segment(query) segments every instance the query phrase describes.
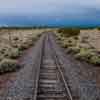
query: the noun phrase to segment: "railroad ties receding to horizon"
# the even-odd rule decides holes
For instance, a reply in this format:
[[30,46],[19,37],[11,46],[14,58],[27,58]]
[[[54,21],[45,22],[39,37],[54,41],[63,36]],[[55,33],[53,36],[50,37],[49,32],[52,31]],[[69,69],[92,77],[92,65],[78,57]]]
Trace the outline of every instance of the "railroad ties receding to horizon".
[[[54,53],[53,49],[49,40],[49,39],[48,35],[47,38],[45,40],[44,44],[44,48],[42,56],[42,59],[40,67],[40,71],[39,75],[37,93],[36,100],[73,100],[72,97],[72,96],[68,87],[66,89],[66,85],[65,84],[67,83],[64,83],[64,78],[61,74],[62,74],[60,69],[58,68],[59,66],[57,64],[55,56],[54,58]],[[61,78],[63,77],[63,79]],[[74,100],[76,100],[75,98]]]

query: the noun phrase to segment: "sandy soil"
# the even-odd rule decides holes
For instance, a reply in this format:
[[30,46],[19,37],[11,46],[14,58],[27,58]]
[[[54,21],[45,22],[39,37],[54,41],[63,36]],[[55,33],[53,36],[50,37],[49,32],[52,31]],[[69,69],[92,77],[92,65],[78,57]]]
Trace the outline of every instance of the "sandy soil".
[[96,29],[91,30],[93,29],[89,30],[81,30],[80,39],[82,40],[84,38],[89,38],[87,40],[88,44],[89,44],[94,47],[99,51],[100,51],[100,31]]

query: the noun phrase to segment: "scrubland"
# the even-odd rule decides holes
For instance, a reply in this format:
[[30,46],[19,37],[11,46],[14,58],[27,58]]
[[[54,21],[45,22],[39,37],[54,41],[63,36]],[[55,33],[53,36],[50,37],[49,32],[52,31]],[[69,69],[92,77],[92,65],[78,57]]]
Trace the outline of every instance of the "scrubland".
[[56,33],[57,39],[59,44],[64,48],[65,48],[66,52],[67,53],[68,53],[72,54],[75,58],[79,60],[88,62],[89,63],[96,65],[100,65],[100,30],[98,29],[76,29],[72,28],[66,29],[68,28],[61,28],[63,29],[58,29]]
[[18,70],[21,66],[18,64],[17,59],[19,57],[22,55],[23,51],[29,48],[35,44],[35,43],[41,35],[44,30],[42,29],[0,29],[0,74],[2,74],[8,72],[12,72]]

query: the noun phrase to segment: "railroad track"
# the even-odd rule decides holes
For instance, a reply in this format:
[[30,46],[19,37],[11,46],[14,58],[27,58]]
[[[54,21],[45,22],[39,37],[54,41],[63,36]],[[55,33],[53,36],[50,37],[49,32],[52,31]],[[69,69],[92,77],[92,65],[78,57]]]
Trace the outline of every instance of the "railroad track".
[[[43,51],[41,57],[42,55],[41,59],[41,63],[40,66],[39,73],[37,81],[37,85],[36,89],[35,100],[73,100],[70,90],[68,87],[68,86],[64,78],[62,71],[60,67],[60,64],[56,55],[56,53],[53,48],[48,35],[47,34],[44,44]],[[74,100],[76,100],[75,98]]]
[[[99,95],[99,91],[97,92],[95,88],[94,88],[96,85],[90,88],[91,87],[85,87],[86,90],[89,89],[94,91],[92,94],[92,92],[88,90],[89,92],[90,93],[86,95],[87,91],[85,93],[84,88],[84,87],[80,88],[81,84],[79,85],[79,89],[82,89],[82,91],[80,91],[80,94],[76,92],[77,87],[74,91],[71,82],[66,79],[66,76],[69,75],[68,72],[64,78],[64,73],[63,73],[65,66],[69,68],[72,66],[67,66],[67,63],[63,63],[69,58],[65,59],[63,59],[64,54],[60,53],[63,51],[59,52],[60,49],[56,48],[58,47],[55,42],[55,40],[53,34],[49,33],[43,35],[35,47],[35,48],[31,50],[29,54],[24,58],[22,62],[24,63],[24,68],[17,73],[17,76],[15,81],[8,84],[9,86],[0,97],[0,100],[84,100],[88,100],[88,98],[92,100],[97,99],[99,100]],[[76,73],[74,77],[74,78],[70,79],[72,80],[72,79],[76,80]],[[91,79],[90,82],[88,81],[89,83],[86,84],[89,84],[91,81]],[[96,96],[96,91],[98,94]],[[95,98],[97,96],[98,95],[98,98]],[[76,64],[75,66],[78,64],[74,63]],[[71,71],[73,72],[75,70]],[[87,96],[90,95],[90,97]],[[71,61],[73,61],[72,59]],[[70,61],[69,63],[71,63]],[[71,67],[73,68],[73,66]],[[69,79],[69,76],[68,77]],[[92,95],[94,96],[91,96]],[[87,99],[84,99],[85,98]]]

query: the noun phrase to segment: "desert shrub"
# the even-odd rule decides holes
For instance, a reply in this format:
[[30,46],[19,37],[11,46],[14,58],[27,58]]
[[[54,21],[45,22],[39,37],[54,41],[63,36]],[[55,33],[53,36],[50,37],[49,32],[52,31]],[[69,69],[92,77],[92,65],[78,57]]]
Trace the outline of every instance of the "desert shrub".
[[57,37],[58,42],[60,39],[61,41],[61,37]]
[[62,47],[64,48],[68,48],[69,44],[68,44],[65,42],[60,42]]
[[0,49],[0,53],[3,54],[5,53],[5,50],[2,49],[1,51]]
[[20,56],[20,52],[18,48],[7,47],[4,51],[4,53],[2,54],[4,57],[11,58],[15,59]]
[[81,43],[88,43],[88,41],[89,37],[87,36],[83,36],[85,37],[82,37]]
[[10,52],[9,50],[7,57],[10,58],[15,59],[19,57],[21,53],[18,48],[12,48]]
[[1,53],[0,56],[0,62],[4,57]]
[[33,36],[31,37],[26,40],[27,41],[22,41],[22,42],[18,48],[19,48],[19,50],[23,51],[23,50],[27,49],[31,46],[34,45],[34,44],[41,35],[42,34],[37,34],[39,35]]
[[58,33],[62,33],[62,28],[61,28],[57,30]]
[[89,61],[92,56],[96,54],[95,53],[92,49],[83,48],[80,48],[80,52],[75,55],[75,58],[84,60]]
[[67,37],[76,36],[80,34],[80,29],[76,28],[60,28],[62,29],[58,29],[58,33],[63,33],[61,34]]
[[9,49],[6,47],[1,47],[0,49],[0,53],[2,54],[6,54],[4,53]]
[[31,40],[34,42],[38,40],[38,38],[43,34],[37,34],[37,35],[32,37]]
[[76,46],[77,42],[78,41],[73,38],[67,38],[63,40],[62,43],[62,47],[66,48],[74,46]]
[[65,41],[67,42],[62,42],[62,46],[63,48],[67,48],[73,45],[72,42],[71,42]]
[[27,42],[23,42],[19,47],[19,50],[23,51],[24,50],[29,48],[29,46]]
[[12,46],[14,48],[18,48],[19,46],[19,44],[17,43],[13,43]]
[[[57,36],[57,40],[58,40],[60,45],[64,48],[65,48],[66,52],[66,53],[71,54],[73,54],[74,57],[79,60],[85,61],[92,64],[96,65],[100,65],[100,56],[99,54],[94,47],[90,45],[86,45],[88,41],[88,36],[84,36],[82,40],[80,41],[79,41],[79,37],[78,37],[80,30],[68,29],[66,29],[62,28],[61,30],[61,28],[59,29],[58,30],[59,33],[55,36]],[[81,44],[81,45],[78,43],[81,42]],[[82,43],[85,43],[85,45],[83,44]]]
[[96,29],[100,30],[100,27],[99,27]]
[[26,49],[27,49],[34,44],[33,40],[29,39],[31,40],[23,41],[18,47],[20,51],[22,51]]
[[17,62],[16,60],[8,59],[3,59],[0,63],[0,74],[7,73],[8,72],[12,72],[17,70],[21,67]]
[[77,37],[79,36],[77,36],[72,37],[76,40],[80,39]]
[[56,38],[58,41],[62,39],[60,38],[62,38],[60,34],[56,34],[57,38]]
[[67,50],[68,55],[69,53],[74,54],[76,54],[80,52],[80,48],[78,47],[76,47],[72,46],[74,47],[69,47]]
[[91,57],[89,61],[91,63],[95,65],[100,65],[100,56],[96,55],[95,55]]
[[15,36],[13,38],[14,41],[18,41],[19,39],[19,37]]
[[11,48],[12,47],[2,47],[2,48],[0,52],[4,57],[7,56]]
[[42,34],[38,34],[37,37],[40,37],[41,35]]

